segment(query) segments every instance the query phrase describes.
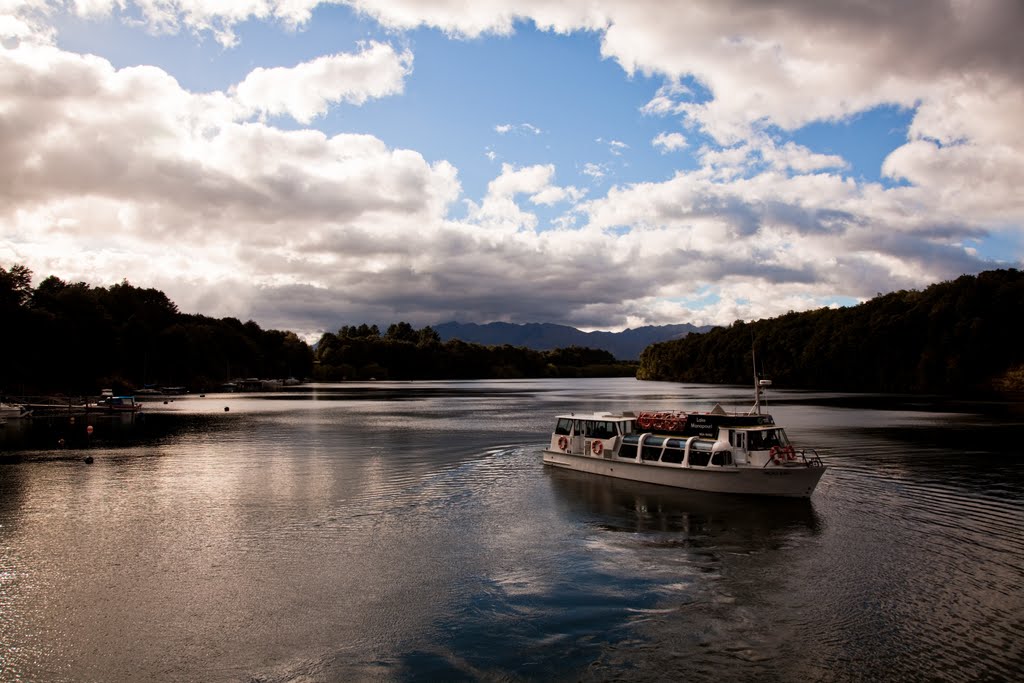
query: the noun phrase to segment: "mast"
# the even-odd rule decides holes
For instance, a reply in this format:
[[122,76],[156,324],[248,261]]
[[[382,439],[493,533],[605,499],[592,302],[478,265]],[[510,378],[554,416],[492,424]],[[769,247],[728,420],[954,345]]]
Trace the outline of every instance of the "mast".
[[756,352],[752,347],[752,354],[753,372],[755,395],[755,403],[749,414],[761,415],[761,395],[764,387],[771,386],[771,380],[765,379],[759,380],[757,375],[756,360]]

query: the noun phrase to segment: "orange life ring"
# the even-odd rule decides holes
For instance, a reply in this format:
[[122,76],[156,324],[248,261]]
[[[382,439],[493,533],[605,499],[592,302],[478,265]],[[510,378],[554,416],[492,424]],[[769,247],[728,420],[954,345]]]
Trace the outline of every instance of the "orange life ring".
[[593,454],[598,456],[602,454],[603,450],[603,445],[602,441],[598,440],[594,440],[591,447]]
[[770,450],[770,457],[772,461],[776,464],[781,464],[782,460],[782,449],[778,446],[772,446]]
[[787,460],[791,461],[795,461],[796,459],[795,449],[790,445],[788,445],[783,448]]
[[645,413],[641,413],[641,415],[637,419],[637,423],[641,428],[646,429],[651,426],[651,419],[649,415]]
[[558,441],[558,446],[562,451],[566,450],[568,443],[567,436],[561,436]]

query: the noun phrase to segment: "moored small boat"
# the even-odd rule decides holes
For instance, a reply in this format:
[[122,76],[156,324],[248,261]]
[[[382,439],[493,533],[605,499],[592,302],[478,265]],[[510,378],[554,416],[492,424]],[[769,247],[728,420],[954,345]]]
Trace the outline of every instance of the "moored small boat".
[[728,412],[717,405],[709,412],[676,411],[605,413],[559,415],[548,447],[543,450],[543,463],[553,466],[636,481],[710,492],[805,498],[810,497],[826,469],[814,448],[796,449],[769,413],[761,413],[761,389],[770,382],[763,380],[755,386],[755,407],[748,413]]
[[93,405],[87,406],[87,411],[94,411],[116,413],[138,413],[142,408],[142,404],[136,401],[134,396],[119,396],[105,395],[100,401]]
[[4,402],[0,402],[0,418],[9,419],[18,419],[31,416],[32,411],[27,405],[20,405]]

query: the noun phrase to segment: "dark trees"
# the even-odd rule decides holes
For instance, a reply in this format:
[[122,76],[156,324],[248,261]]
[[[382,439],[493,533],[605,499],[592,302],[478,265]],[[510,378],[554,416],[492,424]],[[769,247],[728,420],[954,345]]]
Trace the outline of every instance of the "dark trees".
[[642,353],[638,378],[702,382],[748,383],[752,376],[751,352],[756,349],[759,369],[783,386],[855,391],[908,392],[973,392],[1017,388],[1024,370],[1024,349],[1015,332],[1024,314],[1024,273],[1013,269],[990,271],[930,286],[922,291],[899,291],[877,297],[856,307],[810,311],[714,329],[705,334],[692,334],[683,339],[650,346]]
[[47,277],[33,291],[29,269],[15,265],[8,271],[0,267],[0,309],[4,332],[0,336],[0,392],[25,394],[50,392],[93,393],[102,388],[125,389],[141,387],[145,384],[180,385],[199,390],[218,385],[232,377],[252,375],[273,378],[312,375],[312,349],[293,333],[261,329],[254,321],[243,324],[232,318],[219,319],[184,314],[159,290],[134,287],[126,281],[108,288],[66,282],[54,276]]
[[328,381],[351,379],[468,379],[567,376],[633,376],[636,364],[619,363],[606,351],[573,347],[544,352],[508,345],[486,346],[454,339],[442,344],[438,334],[429,326],[418,330],[405,321],[389,325],[383,336],[376,332],[376,327],[361,326],[344,326],[336,333],[325,333],[316,345],[316,378]]

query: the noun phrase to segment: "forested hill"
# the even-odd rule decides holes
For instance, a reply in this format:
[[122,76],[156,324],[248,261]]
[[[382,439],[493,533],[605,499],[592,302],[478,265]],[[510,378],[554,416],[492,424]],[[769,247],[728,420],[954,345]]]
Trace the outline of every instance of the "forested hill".
[[54,276],[47,277],[34,289],[31,285],[32,273],[22,265],[14,265],[8,271],[0,266],[0,393],[21,395],[37,393],[97,393],[104,387],[120,392],[140,388],[145,384],[185,386],[191,390],[208,389],[236,377],[284,378],[309,376],[312,372],[312,349],[292,332],[262,329],[253,321],[243,323],[234,318],[219,319],[183,313],[159,290],[134,287],[126,282],[106,288],[64,281]]
[[1024,315],[1024,273],[1013,269],[990,271],[931,286],[922,291],[897,291],[850,308],[822,309],[745,323],[738,321],[731,326],[648,347],[641,356],[638,379],[718,383],[749,383],[752,379],[752,350],[756,350],[758,369],[778,387],[860,391],[950,393],[1024,390],[1024,346],[1019,332]]

